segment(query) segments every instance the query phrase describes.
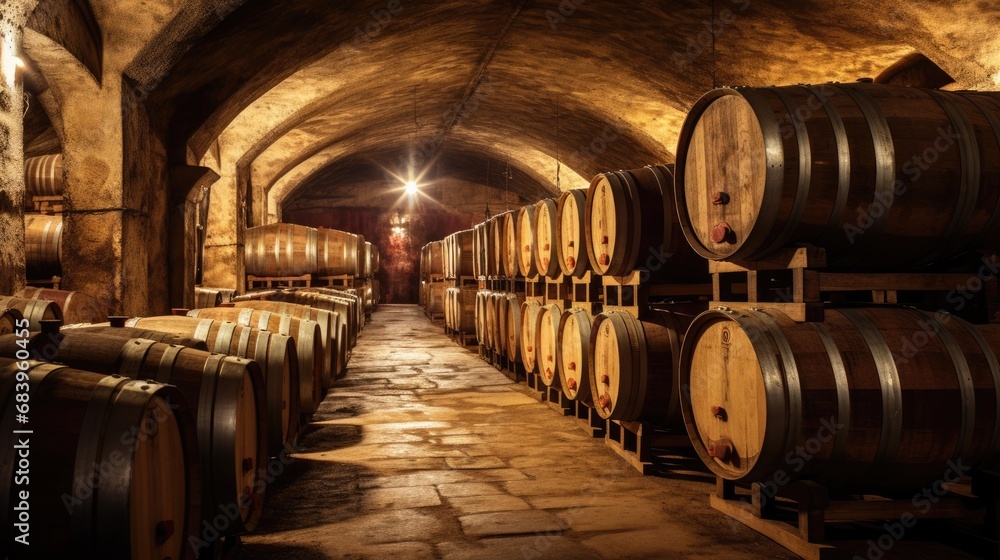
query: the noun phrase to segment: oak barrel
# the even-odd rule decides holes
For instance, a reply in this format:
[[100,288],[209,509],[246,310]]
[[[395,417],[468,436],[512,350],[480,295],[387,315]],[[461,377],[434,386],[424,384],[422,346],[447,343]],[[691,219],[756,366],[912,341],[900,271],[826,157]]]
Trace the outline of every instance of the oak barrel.
[[223,302],[222,293],[218,290],[211,289],[198,286],[195,289],[195,308],[212,308],[221,306]]
[[13,334],[17,332],[27,332],[27,322],[23,320],[23,315],[17,309],[8,309],[0,312],[0,335]]
[[245,267],[247,275],[263,277],[289,277],[315,273],[317,268],[317,230],[310,227],[292,224],[277,223],[247,229],[245,236]]
[[295,346],[289,337],[275,333],[265,332],[227,322],[176,316],[131,319],[125,323],[127,327],[153,330],[205,341],[209,352],[254,360],[264,373],[268,417],[268,441],[270,450],[280,449],[285,443],[295,442],[299,432],[299,418],[301,410],[301,398],[293,398],[300,393],[298,364]]
[[498,252],[500,259],[500,276],[509,279],[514,279],[522,276],[518,262],[520,255],[519,243],[520,239],[518,226],[517,211],[510,211],[497,216],[497,231],[499,247]]
[[535,204],[535,228],[534,232],[535,242],[535,262],[539,275],[551,278],[557,278],[561,273],[559,262],[557,246],[557,231],[558,225],[556,199],[544,199]]
[[974,94],[878,84],[855,83],[758,88],[727,88],[710,91],[695,104],[682,127],[677,153],[675,192],[683,232],[696,252],[709,259],[757,260],[793,244],[810,244],[825,248],[829,265],[871,268],[908,267],[943,259],[972,247],[995,249],[1000,245],[1000,110]]
[[47,197],[64,196],[64,170],[62,153],[28,158],[24,159],[25,173],[25,198],[30,202],[31,198],[36,196]]
[[643,421],[663,427],[680,427],[682,423],[677,388],[677,367],[684,331],[693,318],[689,315],[665,311],[653,311],[647,320],[638,320],[630,314],[621,312],[605,312],[596,316],[592,325],[589,353],[589,382],[595,409],[602,418],[625,421]]
[[109,314],[108,307],[95,298],[81,292],[28,287],[21,292],[21,297],[30,299],[50,301],[58,304],[64,323],[69,324],[102,322],[106,320]]
[[325,396],[324,387],[330,387],[333,363],[332,346],[325,346],[319,324],[315,321],[295,317],[291,315],[250,308],[210,308],[187,311],[187,316],[197,318],[205,318],[232,322],[244,326],[291,337],[295,344],[299,375],[299,386],[304,398],[313,399],[313,392],[319,392],[321,396]]
[[517,263],[519,274],[527,278],[536,277],[539,273],[536,263],[535,254],[535,248],[536,244],[535,235],[536,211],[534,205],[527,205],[518,210],[516,221],[518,247],[517,258]]
[[566,396],[572,400],[579,400],[587,404],[593,404],[589,373],[589,354],[592,318],[585,310],[577,308],[571,308],[564,311],[560,318],[558,330],[559,362],[559,385]]
[[[252,308],[286,314],[303,319],[309,319],[319,323],[324,344],[329,345],[334,356],[333,369],[335,377],[339,377],[345,370],[348,358],[346,337],[340,336],[341,324],[346,320],[340,313],[323,310],[300,304],[261,300],[236,302],[230,304],[237,308]],[[328,389],[330,385],[325,385],[323,389]]]
[[[60,332],[42,332],[32,338],[30,347],[32,352],[73,368],[141,380],[152,380],[177,387],[195,414],[202,466],[203,512],[208,521],[234,505],[240,513],[222,533],[236,535],[253,530],[262,515],[264,489],[257,479],[268,458],[266,405],[262,375],[258,365],[253,361],[140,339],[126,339],[79,330]],[[0,337],[0,354],[10,357],[19,349],[17,337]]]
[[503,338],[506,354],[509,360],[516,363],[521,360],[520,340],[521,316],[522,304],[525,299],[522,293],[505,293],[503,296],[505,302],[503,306],[503,320],[501,332]]
[[557,208],[556,248],[559,265],[564,275],[582,278],[590,269],[590,262],[588,257],[585,220],[587,189],[573,189],[562,193],[558,199]]
[[765,481],[782,469],[787,477],[819,480],[828,487],[853,492],[906,493],[940,479],[953,460],[973,469],[979,462],[996,458],[1000,437],[1000,369],[995,350],[1000,347],[1000,329],[993,325],[975,326],[945,313],[933,314],[906,308],[827,309],[823,323],[795,323],[779,312],[715,310],[702,313],[691,325],[683,345],[680,367],[684,419],[696,451],[712,472],[727,480]]
[[[0,429],[11,448],[18,443],[8,439],[14,430],[30,430],[30,454],[30,547],[15,545],[10,537],[0,540],[0,556],[39,559],[80,557],[120,560],[160,560],[164,558],[192,558],[187,539],[197,533],[201,520],[201,470],[194,416],[176,387],[76,370],[65,366],[31,361],[25,362],[30,406],[29,424],[15,424],[15,389],[20,369],[14,360],[0,359]],[[14,486],[17,460],[0,460],[0,522],[11,537],[14,524],[20,522],[19,495],[27,486]],[[102,470],[94,467],[103,463],[116,467]],[[16,450],[8,448],[7,457]]]
[[536,368],[536,328],[538,319],[542,306],[536,300],[525,300],[521,305],[520,310],[520,333],[519,344],[522,364],[523,364],[527,373],[535,372]]
[[62,276],[62,260],[61,245],[63,226],[62,215],[51,215],[26,213],[24,217],[25,223],[25,254],[26,274],[28,279],[47,279],[57,276]]
[[320,276],[339,276],[346,275],[352,277],[358,276],[360,272],[358,258],[358,236],[352,233],[338,230],[323,228],[317,228],[317,269],[316,273]]
[[0,297],[0,310],[5,309],[14,309],[21,313],[25,319],[29,320],[29,331],[36,332],[41,330],[41,321],[46,320],[62,320],[63,316],[59,305],[51,301],[31,299],[15,297]]
[[585,223],[588,257],[591,266],[598,275],[625,276],[636,270],[642,270],[645,278],[654,281],[670,281],[707,280],[707,262],[692,250],[685,239],[676,215],[673,193],[673,165],[662,165],[599,174],[594,178],[588,191]]
[[552,304],[541,306],[537,319],[535,330],[536,361],[540,379],[547,386],[560,388],[560,381],[558,372],[559,366],[559,360],[558,329],[562,311],[559,306]]
[[190,337],[178,336],[174,334],[144,329],[112,326],[109,322],[99,324],[86,324],[68,325],[61,328],[61,332],[69,332],[78,330],[96,334],[109,335],[127,339],[140,338],[162,343],[206,351],[208,347],[205,341]]

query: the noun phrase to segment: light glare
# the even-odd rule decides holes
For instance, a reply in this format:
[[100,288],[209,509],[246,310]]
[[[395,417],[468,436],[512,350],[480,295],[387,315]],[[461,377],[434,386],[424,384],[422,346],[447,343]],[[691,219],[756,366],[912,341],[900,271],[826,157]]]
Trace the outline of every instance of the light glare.
[[408,181],[405,185],[406,193],[411,196],[417,194],[418,190],[418,184],[414,181]]

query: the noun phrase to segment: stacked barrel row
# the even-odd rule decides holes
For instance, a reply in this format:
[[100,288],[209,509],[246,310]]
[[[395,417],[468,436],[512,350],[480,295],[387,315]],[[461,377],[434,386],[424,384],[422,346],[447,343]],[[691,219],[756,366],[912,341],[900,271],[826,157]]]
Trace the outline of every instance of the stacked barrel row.
[[[5,440],[16,430],[30,430],[32,514],[44,515],[45,523],[32,523],[32,547],[44,555],[119,558],[193,558],[208,555],[224,539],[254,530],[262,514],[267,486],[295,449],[301,423],[315,414],[328,388],[345,372],[348,359],[364,320],[363,301],[353,293],[318,288],[244,295],[226,307],[176,311],[172,316],[135,318],[113,317],[110,322],[60,326],[71,308],[81,318],[88,312],[73,295],[47,290],[36,295],[61,297],[66,309],[53,301],[15,297],[0,298],[0,419]],[[12,462],[5,463],[4,492],[18,490]],[[18,501],[4,503],[4,517],[16,523]],[[0,540],[0,555],[9,553],[10,540]],[[130,539],[110,538],[125,533]]]
[[[934,482],[954,457],[969,465],[987,465],[1000,455],[1000,362],[997,324],[972,324],[949,313],[876,305],[826,310],[822,322],[796,322],[768,303],[707,310],[704,301],[648,306],[631,313],[612,311],[593,315],[569,302],[515,293],[517,283],[591,274],[619,278],[638,271],[645,283],[664,284],[705,281],[709,259],[764,271],[775,265],[766,260],[780,250],[807,243],[825,250],[827,270],[875,272],[902,282],[912,268],[942,263],[971,250],[997,251],[1000,240],[1000,95],[948,92],[860,83],[774,88],[729,88],[712,91],[696,104],[681,132],[676,167],[660,166],[600,174],[585,193],[574,191],[494,217],[474,227],[474,269],[490,288],[477,296],[475,325],[487,350],[519,359],[524,368],[572,399],[590,400],[602,417],[685,429],[705,464],[723,479],[762,483],[783,472],[789,454],[821,437],[820,451],[794,476],[820,480],[832,488],[890,495]],[[983,283],[984,260],[970,267],[958,259],[928,270],[964,270]]]
[[[497,215],[467,231],[457,233],[442,242],[446,272],[451,262],[461,262],[460,271],[470,266],[485,288],[476,295],[472,323],[485,355],[498,356],[572,400],[593,407],[602,418],[627,421],[641,420],[678,428],[682,426],[677,394],[672,384],[682,333],[700,304],[666,305],[634,315],[623,310],[600,313],[600,304],[579,305],[565,288],[573,281],[599,285],[604,277],[624,277],[640,270],[646,283],[708,283],[707,264],[686,244],[673,207],[673,166],[651,166],[643,168],[599,174],[586,189],[568,190],[559,196]],[[446,323],[466,323],[465,311],[472,299],[466,296],[446,310]],[[561,296],[548,293],[553,284],[562,284]],[[433,263],[433,249],[425,250],[424,262]],[[445,302],[457,300],[454,292]]]
[[314,286],[346,279],[348,286],[359,289],[364,300],[366,314],[370,315],[380,299],[380,289],[375,276],[380,268],[379,249],[361,235],[333,229],[311,227],[293,224],[278,223],[246,229],[245,266],[247,277],[283,279],[303,277],[309,275]]
[[[909,271],[948,272],[977,281],[980,287],[990,279],[981,273],[990,261],[960,256],[976,249],[994,253],[1000,246],[1000,99],[997,93],[955,92],[859,83],[762,88],[728,88],[711,91],[696,103],[683,126],[678,144],[675,189],[679,219],[688,242],[703,258],[767,270],[767,257],[804,243],[824,250],[827,270],[864,282],[858,271],[881,274],[886,287],[902,290]],[[887,494],[906,492],[938,480],[954,460],[971,468],[992,463],[1000,456],[997,434],[1000,429],[999,325],[970,322],[949,313],[977,305],[963,296],[922,309],[869,304],[824,310],[821,320],[794,322],[781,307],[722,305],[695,318],[683,342],[677,374],[684,420],[693,444],[707,466],[722,479],[764,482],[788,471],[786,460],[805,444],[820,448],[791,477],[812,479],[841,490]]]

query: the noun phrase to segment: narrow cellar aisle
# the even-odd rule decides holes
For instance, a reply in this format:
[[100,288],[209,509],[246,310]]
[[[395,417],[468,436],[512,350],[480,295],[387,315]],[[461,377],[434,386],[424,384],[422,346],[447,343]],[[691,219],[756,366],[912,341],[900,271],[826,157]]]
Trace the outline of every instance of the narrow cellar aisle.
[[301,439],[301,450],[274,481],[263,523],[255,534],[246,538],[242,558],[360,558],[373,559],[560,558],[716,558],[737,559],[795,557],[745,527],[734,525],[707,507],[710,484],[639,476],[600,441],[588,438],[572,420],[557,415],[468,351],[458,347],[413,306],[382,306],[362,333],[347,375],[329,394],[313,424]]

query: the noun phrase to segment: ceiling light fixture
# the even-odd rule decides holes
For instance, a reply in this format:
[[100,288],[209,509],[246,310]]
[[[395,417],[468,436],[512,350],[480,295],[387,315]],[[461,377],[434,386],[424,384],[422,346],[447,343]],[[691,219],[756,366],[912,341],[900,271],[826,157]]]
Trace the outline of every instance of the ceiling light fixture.
[[418,194],[418,184],[414,181],[409,181],[405,183],[405,188],[406,194],[412,196]]

